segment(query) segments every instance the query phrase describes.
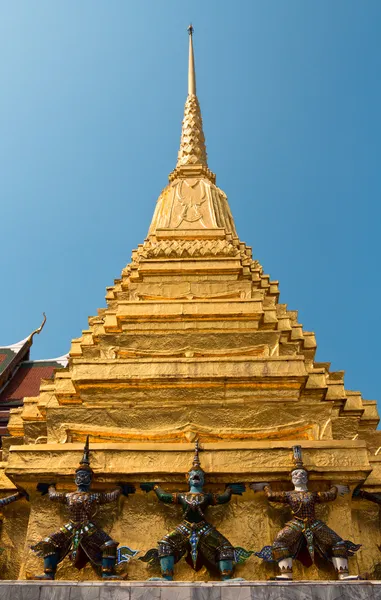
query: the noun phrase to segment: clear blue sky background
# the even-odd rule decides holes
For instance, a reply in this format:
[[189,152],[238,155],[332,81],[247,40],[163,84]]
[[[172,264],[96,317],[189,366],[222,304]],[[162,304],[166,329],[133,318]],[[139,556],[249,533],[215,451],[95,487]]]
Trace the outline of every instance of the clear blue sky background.
[[198,92],[203,114],[210,168],[217,173],[217,182],[228,195],[240,238],[253,247],[253,253],[273,279],[280,279],[281,301],[296,309],[306,330],[314,330],[318,341],[317,360],[331,361],[333,370],[346,369],[346,388],[361,390],[366,399],[380,399],[379,315],[380,281],[381,9],[381,0],[180,1],[176,0],[22,0],[0,2],[0,135],[1,245],[0,344],[10,344],[27,336],[40,323],[42,310],[49,317],[43,334],[34,339],[33,358],[55,357],[68,351],[71,339],[87,328],[87,318],[104,305],[105,289],[129,262],[132,249],[144,240],[157,198],[175,164],[187,83],[187,24],[194,23]]

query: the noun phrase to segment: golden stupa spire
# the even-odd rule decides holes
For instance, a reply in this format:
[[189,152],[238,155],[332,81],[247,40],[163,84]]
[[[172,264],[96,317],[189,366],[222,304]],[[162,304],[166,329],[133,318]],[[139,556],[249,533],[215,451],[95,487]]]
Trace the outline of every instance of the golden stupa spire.
[[207,157],[200,106],[196,94],[196,84],[195,67],[193,47],[193,25],[188,26],[189,38],[189,55],[188,78],[188,96],[185,105],[180,148],[178,155],[177,168],[189,165],[201,165],[207,168]]
[[180,231],[188,231],[184,236],[196,236],[196,229],[200,237],[204,238],[203,230],[219,230],[215,235],[220,235],[222,229],[236,238],[237,234],[226,196],[216,185],[216,175],[209,170],[207,163],[207,157],[201,112],[196,93],[196,81],[193,45],[193,28],[191,24],[188,28],[189,36],[188,93],[185,107],[180,146],[176,168],[169,174],[169,184],[163,191],[158,200],[149,231],[149,235],[166,235],[168,240],[171,234],[179,240]]

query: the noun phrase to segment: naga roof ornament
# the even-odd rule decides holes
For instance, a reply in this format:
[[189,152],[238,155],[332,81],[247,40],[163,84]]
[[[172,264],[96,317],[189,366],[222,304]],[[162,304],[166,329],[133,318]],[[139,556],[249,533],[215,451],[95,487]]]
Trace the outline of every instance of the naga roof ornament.
[[46,322],[46,315],[44,311],[43,314],[43,319],[40,326],[32,332],[28,338],[28,342],[32,342],[34,335],[39,334],[40,334]]

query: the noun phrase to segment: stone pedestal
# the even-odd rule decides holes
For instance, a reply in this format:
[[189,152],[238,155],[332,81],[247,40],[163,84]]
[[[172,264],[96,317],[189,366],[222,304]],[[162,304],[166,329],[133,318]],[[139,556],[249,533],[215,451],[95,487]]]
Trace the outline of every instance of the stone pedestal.
[[355,581],[349,582],[327,581],[322,582],[304,581],[288,582],[231,582],[227,583],[215,582],[204,583],[172,582],[80,582],[61,581],[53,582],[25,581],[1,581],[0,586],[0,600],[381,600],[381,582],[375,581]]

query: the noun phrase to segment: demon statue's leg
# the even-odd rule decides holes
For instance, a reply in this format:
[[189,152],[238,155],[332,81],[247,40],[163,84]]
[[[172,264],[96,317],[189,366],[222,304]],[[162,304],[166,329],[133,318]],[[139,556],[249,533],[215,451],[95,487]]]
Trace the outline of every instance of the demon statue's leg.
[[117,547],[118,543],[113,541],[114,540],[110,540],[104,544],[102,550],[102,579],[120,579],[120,577],[115,574]]
[[218,563],[222,581],[230,580],[232,576],[233,572],[233,561],[231,560],[220,560]]
[[174,569],[174,556],[172,555],[168,555],[170,556],[161,557],[160,560],[161,571],[163,579],[170,581],[173,581]]
[[149,578],[149,581],[173,581],[175,559],[173,555],[168,555],[159,557],[161,572],[162,577],[153,577]]
[[59,558],[58,552],[45,557],[44,560],[44,574],[35,576],[35,579],[42,580],[54,580],[58,562]]

